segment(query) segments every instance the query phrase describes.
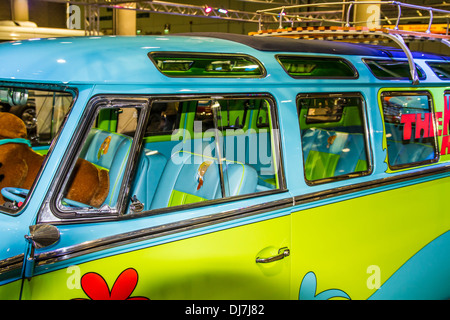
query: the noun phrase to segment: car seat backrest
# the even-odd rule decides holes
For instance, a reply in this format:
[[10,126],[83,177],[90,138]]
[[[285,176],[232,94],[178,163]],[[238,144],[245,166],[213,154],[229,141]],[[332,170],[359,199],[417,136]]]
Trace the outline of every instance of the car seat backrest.
[[135,196],[137,200],[143,204],[143,211],[150,209],[156,189],[167,161],[167,160],[162,154],[155,150],[143,149],[139,158],[137,166],[133,185],[130,192],[130,196]]
[[304,130],[302,134],[302,143],[304,162],[305,175],[307,179],[311,181],[326,178],[367,170],[367,162],[365,150],[364,135],[357,133],[351,133],[313,128]]
[[132,141],[131,137],[98,129],[92,129],[90,133],[80,156],[81,157],[99,167],[109,171],[110,187],[109,193],[104,203],[112,207],[116,204],[116,203],[128,157],[131,147]]
[[[208,144],[198,152],[180,151],[174,153],[167,163],[157,188],[151,208],[152,209],[185,204],[221,198],[222,194],[220,179],[219,165]],[[257,171],[250,166],[241,163],[224,160],[223,165],[225,189],[226,196],[231,196],[255,192],[257,183]]]

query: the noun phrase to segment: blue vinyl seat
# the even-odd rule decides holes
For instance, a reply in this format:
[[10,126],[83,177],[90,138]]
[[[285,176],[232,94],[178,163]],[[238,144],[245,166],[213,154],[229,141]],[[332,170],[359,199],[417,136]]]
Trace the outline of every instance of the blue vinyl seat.
[[131,147],[132,141],[131,137],[98,129],[92,129],[89,134],[85,144],[85,146],[81,153],[80,157],[88,161],[101,168],[108,170],[110,183],[109,188],[110,188],[109,193],[104,203],[112,207],[116,204],[122,181],[124,172]]
[[[217,199],[222,197],[222,193],[220,181],[219,164],[208,144],[203,144],[202,149],[197,152],[181,151],[175,152],[168,161],[158,185],[151,207],[151,209],[167,207],[210,200]],[[226,196],[232,196],[252,193],[256,191],[257,181],[257,174],[255,169],[248,165],[238,162],[224,160],[223,165],[225,192]],[[200,171],[203,169],[207,168],[201,176]],[[200,175],[201,177],[202,183],[200,183]]]

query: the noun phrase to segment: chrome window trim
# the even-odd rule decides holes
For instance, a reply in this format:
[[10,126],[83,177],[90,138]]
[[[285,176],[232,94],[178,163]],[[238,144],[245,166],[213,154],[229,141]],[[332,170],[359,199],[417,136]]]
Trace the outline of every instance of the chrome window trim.
[[18,270],[23,268],[24,257],[24,253],[18,255],[7,258],[0,261],[0,279],[6,275],[4,274],[6,274],[13,271]]

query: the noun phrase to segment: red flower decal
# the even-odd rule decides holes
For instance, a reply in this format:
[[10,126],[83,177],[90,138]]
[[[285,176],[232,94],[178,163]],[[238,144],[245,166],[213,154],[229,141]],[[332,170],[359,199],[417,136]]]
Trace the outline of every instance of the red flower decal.
[[96,273],[92,272],[85,274],[81,279],[81,285],[83,290],[91,300],[150,300],[145,297],[130,297],[136,286],[138,281],[138,274],[136,270],[131,268],[125,270],[119,275],[110,292],[108,285],[102,276]]

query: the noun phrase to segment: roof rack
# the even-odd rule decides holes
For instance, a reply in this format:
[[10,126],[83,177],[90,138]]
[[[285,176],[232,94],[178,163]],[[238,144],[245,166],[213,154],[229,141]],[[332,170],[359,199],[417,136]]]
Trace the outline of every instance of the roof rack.
[[[312,39],[330,40],[352,42],[367,42],[380,41],[380,39],[390,40],[397,44],[404,52],[408,60],[412,82],[415,85],[419,83],[419,78],[412,53],[406,43],[413,40],[434,41],[439,41],[450,48],[449,22],[450,18],[450,11],[404,3],[396,1],[353,1],[349,2],[330,2],[304,5],[286,6],[276,8],[256,11],[260,14],[259,30],[249,34],[255,36],[271,36]],[[353,26],[350,20],[351,9],[359,4],[368,5],[387,5],[397,7],[397,17],[395,25],[387,27],[386,26],[370,28],[369,27]],[[299,9],[303,7],[320,6],[329,6],[336,5],[348,6],[346,13],[343,11],[341,20],[322,20],[321,22],[341,24],[341,26],[300,27],[294,28],[294,20],[299,20],[299,16],[295,14],[289,14],[288,10],[295,9]],[[423,11],[427,11],[429,14],[428,25],[415,28],[420,31],[413,31],[412,27],[406,28],[399,25],[402,18],[402,8],[408,8]],[[279,29],[262,30],[262,23],[268,16],[279,19]],[[434,13],[446,14],[438,18],[447,18],[447,25],[433,25]],[[283,28],[283,23],[289,22],[292,27]],[[301,17],[301,21],[306,17]]]

